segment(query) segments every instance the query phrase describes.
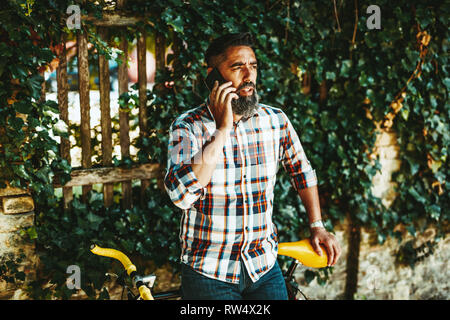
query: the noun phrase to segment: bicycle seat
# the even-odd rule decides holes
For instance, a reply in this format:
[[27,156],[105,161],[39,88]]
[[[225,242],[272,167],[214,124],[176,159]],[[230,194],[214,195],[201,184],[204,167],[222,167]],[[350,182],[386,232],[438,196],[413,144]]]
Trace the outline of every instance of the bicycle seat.
[[304,239],[299,241],[293,242],[284,242],[278,244],[278,254],[290,257],[295,259],[305,266],[315,268],[322,268],[327,266],[328,258],[324,247],[321,245],[322,252],[322,256],[318,255],[314,250],[311,245],[309,239]]

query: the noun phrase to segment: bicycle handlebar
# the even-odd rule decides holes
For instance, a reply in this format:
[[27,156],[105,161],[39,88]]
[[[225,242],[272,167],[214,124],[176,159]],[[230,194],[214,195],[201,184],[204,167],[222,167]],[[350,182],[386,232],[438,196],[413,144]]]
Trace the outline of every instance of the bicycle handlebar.
[[136,267],[132,264],[130,260],[126,255],[119,251],[114,249],[97,247],[94,243],[91,247],[91,252],[97,255],[113,258],[118,260],[121,262],[127,273],[129,276],[134,271],[136,271]]
[[143,285],[141,285],[140,287],[139,285],[139,290],[140,296],[141,296],[143,300],[154,300],[154,299],[149,288],[147,286]]
[[[123,253],[117,250],[108,248],[103,248],[96,246],[98,245],[93,244],[90,249],[92,253],[102,256],[113,258],[118,260],[121,262],[127,273],[134,281],[137,275],[136,272],[136,266],[132,264],[129,258]],[[136,287],[138,288],[140,295],[143,300],[154,300],[150,290],[141,280],[136,282]]]

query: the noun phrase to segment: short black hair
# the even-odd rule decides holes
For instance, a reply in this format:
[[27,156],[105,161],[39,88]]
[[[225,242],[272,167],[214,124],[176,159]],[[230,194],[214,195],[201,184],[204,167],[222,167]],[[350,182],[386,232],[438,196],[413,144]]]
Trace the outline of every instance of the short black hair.
[[234,46],[247,46],[253,48],[254,43],[253,42],[253,36],[248,32],[243,33],[238,33],[228,34],[215,39],[212,41],[205,54],[205,59],[208,67],[216,67],[215,63],[214,58],[219,56],[225,52],[229,47]]

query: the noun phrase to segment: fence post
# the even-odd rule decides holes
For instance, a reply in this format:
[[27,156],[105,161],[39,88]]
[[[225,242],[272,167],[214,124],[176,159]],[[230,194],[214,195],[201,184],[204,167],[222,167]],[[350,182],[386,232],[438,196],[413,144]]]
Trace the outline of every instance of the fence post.
[[[60,114],[60,119],[65,122],[69,129],[68,101],[68,87],[67,64],[66,38],[64,34],[61,39],[61,50],[59,56],[59,63],[56,71],[57,83],[57,96]],[[61,137],[60,148],[61,157],[71,164],[70,145],[70,140],[65,138]],[[64,208],[68,208],[68,204],[73,198],[73,191],[71,187],[69,188],[63,187],[62,190],[63,190]]]
[[[119,96],[124,93],[128,91],[128,75],[127,71],[128,49],[128,43],[125,35],[121,35],[120,49],[124,52],[123,62],[119,65],[118,70],[118,76]],[[119,111],[120,135],[120,141],[121,153],[122,159],[130,156],[130,148],[129,125],[129,116],[128,112],[123,111]],[[125,209],[132,207],[132,186],[131,181],[123,181],[122,184],[122,207]]]
[[[91,145],[90,122],[90,117],[89,76],[88,53],[88,41],[86,32],[77,31],[78,67],[79,92],[81,121],[81,135],[82,157],[82,168],[91,168]],[[87,201],[87,193],[92,189],[92,185],[82,186],[82,195],[83,201]]]
[[[123,93],[128,92],[128,72],[127,68],[128,54],[128,42],[125,35],[122,35],[119,48],[124,54],[122,64],[119,65],[118,70],[118,84],[119,96]],[[130,156],[130,148],[129,125],[129,114],[119,110],[120,140],[121,153],[122,159]],[[122,209],[132,208],[132,185],[131,181],[122,181]],[[123,9],[126,3],[126,0],[117,0],[117,9]],[[121,29],[125,32],[126,28]]]
[[[101,143],[102,151],[102,164],[105,168],[111,166],[112,162],[112,130],[111,123],[110,100],[110,80],[109,65],[108,61],[104,55],[99,54],[99,85],[100,97],[101,119],[101,133],[102,139]],[[104,203],[106,207],[112,206],[113,200],[113,183],[105,183],[103,186]],[[104,27],[98,27],[98,33],[103,41],[108,42],[108,30]]]
[[[139,120],[140,138],[143,139],[148,137],[147,118],[147,114],[146,110],[147,106],[147,82],[146,51],[146,32],[143,28],[137,42],[138,77],[139,99]],[[150,180],[141,180],[141,206],[145,205],[143,202],[145,199],[145,191],[150,184]]]
[[[164,86],[164,84],[157,83],[156,79],[157,79],[156,75],[161,71],[165,70],[166,64],[165,54],[166,52],[166,40],[163,34],[157,31],[156,30],[155,37],[155,87],[158,88],[157,86],[161,86],[160,88]],[[159,178],[157,183],[159,188],[164,191],[163,179]],[[174,45],[175,47],[174,50],[180,49]],[[175,52],[178,53],[179,55],[179,52]],[[174,37],[176,37],[175,34]]]

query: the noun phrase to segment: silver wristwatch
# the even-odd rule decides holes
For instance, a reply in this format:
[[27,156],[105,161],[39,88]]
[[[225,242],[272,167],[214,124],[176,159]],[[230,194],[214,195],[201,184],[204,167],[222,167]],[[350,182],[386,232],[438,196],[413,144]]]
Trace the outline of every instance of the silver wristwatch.
[[316,221],[310,224],[310,228],[316,228],[320,227],[324,228],[324,226],[322,220],[317,220],[319,221]]

